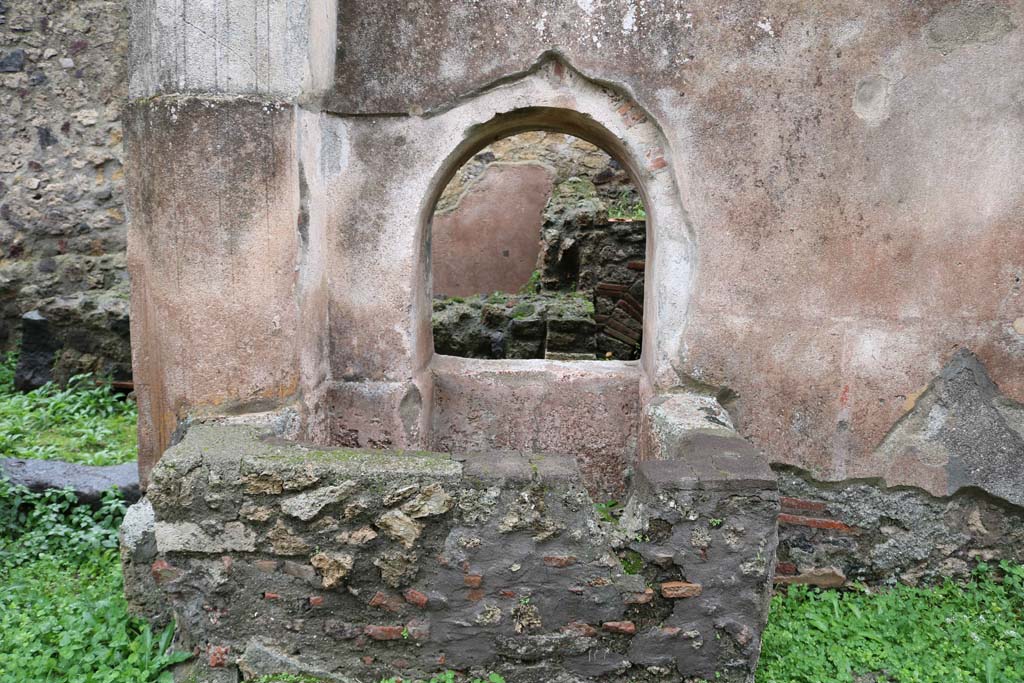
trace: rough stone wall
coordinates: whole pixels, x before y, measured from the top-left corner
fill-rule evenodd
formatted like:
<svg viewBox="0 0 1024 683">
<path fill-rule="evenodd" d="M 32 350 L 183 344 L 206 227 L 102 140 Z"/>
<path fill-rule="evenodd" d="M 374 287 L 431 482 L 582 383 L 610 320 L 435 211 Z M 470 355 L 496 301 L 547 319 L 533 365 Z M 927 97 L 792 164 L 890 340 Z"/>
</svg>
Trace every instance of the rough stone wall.
<svg viewBox="0 0 1024 683">
<path fill-rule="evenodd" d="M 944 576 L 964 577 L 975 562 L 996 559 L 1022 560 L 1024 489 L 1020 484 L 1024 453 L 1024 406 L 1003 396 L 977 357 L 961 350 L 914 402 L 914 406 L 884 439 L 876 478 L 821 485 L 800 471 L 783 469 L 780 478 L 783 512 L 780 518 L 780 581 L 840 585 L 846 580 L 877 582 L 900 580 L 911 584 Z M 892 484 L 915 479 L 928 481 L 931 494 L 919 488 L 896 487 Z"/>
<path fill-rule="evenodd" d="M 309 674 L 326 681 L 376 680 L 396 675 L 412 680 L 442 669 L 502 673 L 518 683 L 613 681 L 751 680 L 766 614 L 775 540 L 773 519 L 779 505 L 771 472 L 735 434 L 711 445 L 675 452 L 676 459 L 641 463 L 625 504 L 596 509 L 571 458 L 503 453 L 459 455 L 309 449 L 270 438 L 255 426 L 198 425 L 164 456 L 153 473 L 147 499 L 133 509 L 123 533 L 129 603 L 149 616 L 173 614 L 178 626 L 178 647 L 199 654 L 192 673 L 201 681 L 229 681 L 275 673 Z"/>
<path fill-rule="evenodd" d="M 803 583 L 834 588 L 855 581 L 873 585 L 901 582 L 912 585 L 941 582 L 945 578 L 966 579 L 976 563 L 1002 560 L 1024 562 L 1024 510 L 974 488 L 947 497 L 935 497 L 915 488 L 885 488 L 875 481 L 867 480 L 823 484 L 792 468 L 778 471 L 782 511 L 779 517 L 779 557 L 775 584 Z"/>
<path fill-rule="evenodd" d="M 62 380 L 75 372 L 94 371 L 113 374 L 116 380 L 131 379 L 128 340 L 128 280 L 125 260 L 126 218 L 123 200 L 122 137 L 121 117 L 126 95 L 127 7 L 123 1 L 6 0 L 0 4 L 0 164 L 0 350 L 12 349 L 21 336 L 21 315 L 36 310 L 33 348 L 44 350 L 37 377 L 23 376 L 29 385 L 47 378 L 57 355 L 53 376 Z"/>
</svg>

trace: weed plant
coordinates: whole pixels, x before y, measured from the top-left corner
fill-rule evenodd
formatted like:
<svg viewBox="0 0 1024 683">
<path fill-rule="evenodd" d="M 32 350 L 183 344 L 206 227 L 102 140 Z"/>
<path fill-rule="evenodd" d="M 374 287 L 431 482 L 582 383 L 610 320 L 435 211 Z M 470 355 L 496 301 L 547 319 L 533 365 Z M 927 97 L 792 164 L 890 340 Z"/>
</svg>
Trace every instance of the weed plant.
<svg viewBox="0 0 1024 683">
<path fill-rule="evenodd" d="M 34 493 L 0 478 L 0 683 L 50 682 L 101 683 L 171 683 L 168 666 L 188 656 L 167 653 L 173 633 L 171 627 L 155 635 L 145 622 L 128 615 L 117 551 L 117 531 L 126 507 L 116 491 L 108 492 L 97 510 L 78 503 L 71 490 Z"/>
<path fill-rule="evenodd" d="M 58 460 L 94 465 L 110 465 L 131 461 L 137 457 L 137 439 L 136 434 L 137 412 L 135 404 L 122 398 L 113 391 L 108 383 L 98 381 L 91 375 L 76 376 L 63 388 L 51 383 L 31 392 L 21 393 L 14 389 L 15 355 L 9 354 L 0 365 L 0 457 Z"/>
<path fill-rule="evenodd" d="M 997 571 L 985 564 L 979 565 L 970 581 L 965 586 L 948 581 L 935 589 L 900 586 L 878 592 L 862 590 L 845 592 L 823 591 L 797 586 L 773 598 L 770 620 L 764 636 L 762 655 L 757 677 L 758 683 L 967 683 L 1019 683 L 1024 681 L 1024 567 L 1003 562 Z"/>
</svg>

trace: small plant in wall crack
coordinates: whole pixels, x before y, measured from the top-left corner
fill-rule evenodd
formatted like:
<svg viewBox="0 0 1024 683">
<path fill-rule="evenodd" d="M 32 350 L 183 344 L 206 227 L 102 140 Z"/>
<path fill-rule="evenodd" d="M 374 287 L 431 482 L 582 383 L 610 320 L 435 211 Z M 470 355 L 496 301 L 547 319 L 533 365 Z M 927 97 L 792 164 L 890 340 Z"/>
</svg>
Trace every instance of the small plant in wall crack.
<svg viewBox="0 0 1024 683">
<path fill-rule="evenodd" d="M 622 514 L 624 509 L 622 505 L 616 500 L 610 500 L 605 502 L 595 503 L 594 507 L 601 521 L 614 524 L 618 523 L 619 518 Z"/>
</svg>

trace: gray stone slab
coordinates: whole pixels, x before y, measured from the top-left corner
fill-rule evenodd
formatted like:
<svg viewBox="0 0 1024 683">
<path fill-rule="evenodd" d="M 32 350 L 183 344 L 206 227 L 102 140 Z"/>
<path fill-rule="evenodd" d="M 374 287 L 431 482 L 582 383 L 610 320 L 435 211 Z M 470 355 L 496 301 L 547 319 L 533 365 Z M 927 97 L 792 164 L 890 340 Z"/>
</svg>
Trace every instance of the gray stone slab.
<svg viewBox="0 0 1024 683">
<path fill-rule="evenodd" d="M 137 463 L 132 462 L 111 466 L 90 466 L 60 461 L 44 460 L 3 459 L 0 463 L 0 472 L 13 483 L 25 486 L 30 490 L 38 492 L 50 489 L 72 488 L 81 503 L 97 504 L 107 490 L 116 487 L 130 503 L 139 500 L 140 492 Z"/>
</svg>

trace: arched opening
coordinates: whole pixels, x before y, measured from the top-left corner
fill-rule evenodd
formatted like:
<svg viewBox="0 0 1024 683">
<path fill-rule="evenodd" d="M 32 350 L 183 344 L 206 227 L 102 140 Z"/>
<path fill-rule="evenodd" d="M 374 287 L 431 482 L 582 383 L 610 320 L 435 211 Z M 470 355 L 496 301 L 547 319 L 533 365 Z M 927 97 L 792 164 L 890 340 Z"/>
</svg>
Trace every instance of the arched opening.
<svg viewBox="0 0 1024 683">
<path fill-rule="evenodd" d="M 431 326 L 436 354 L 483 359 L 637 360 L 642 348 L 647 229 L 647 212 L 641 189 L 621 159 L 592 140 L 574 135 L 573 125 L 511 131 L 481 143 L 464 155 L 463 164 L 454 165 L 436 200 L 430 218 L 430 268 L 433 293 Z"/>
<path fill-rule="evenodd" d="M 577 459 L 587 486 L 593 491 L 621 491 L 624 470 L 636 455 L 640 440 L 643 402 L 661 383 L 667 386 L 678 379 L 672 364 L 678 357 L 678 340 L 689 296 L 691 236 L 675 182 L 669 149 L 655 122 L 627 94 L 593 83 L 554 59 L 520 82 L 492 90 L 453 109 L 424 120 L 436 135 L 428 145 L 440 155 L 425 184 L 417 216 L 417 266 L 412 289 L 418 389 L 428 409 L 421 416 L 430 449 L 452 452 L 491 450 L 570 454 Z M 632 181 L 645 212 L 643 334 L 639 360 L 568 361 L 554 358 L 498 360 L 450 356 L 435 348 L 432 327 L 432 244 L 436 206 L 460 168 L 494 143 L 531 130 L 570 135 L 597 146 L 613 159 Z"/>
</svg>

